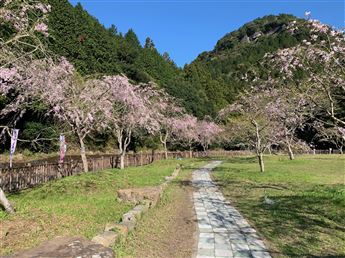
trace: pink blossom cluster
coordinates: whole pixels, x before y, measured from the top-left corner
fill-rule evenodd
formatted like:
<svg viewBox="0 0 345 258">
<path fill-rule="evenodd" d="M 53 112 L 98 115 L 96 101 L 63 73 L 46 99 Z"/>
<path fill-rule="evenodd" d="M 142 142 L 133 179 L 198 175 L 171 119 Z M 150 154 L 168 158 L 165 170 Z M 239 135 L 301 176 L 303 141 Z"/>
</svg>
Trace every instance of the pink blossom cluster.
<svg viewBox="0 0 345 258">
<path fill-rule="evenodd" d="M 37 26 L 35 23 L 43 23 L 38 21 L 46 19 L 44 15 L 51 11 L 51 7 L 49 4 L 45 4 L 32 0 L 25 1 L 15 0 L 10 1 L 5 1 L 2 7 L 0 7 L 0 24 L 3 22 L 7 22 L 13 25 L 13 26 L 18 32 L 29 31 L 31 24 L 34 24 L 34 27 Z M 44 16 L 37 18 L 38 22 L 31 19 L 32 16 L 37 17 L 37 15 L 30 15 L 36 11 L 40 11 Z M 46 35 L 47 31 L 44 31 L 44 35 Z M 41 30 L 36 30 L 39 31 Z"/>
<path fill-rule="evenodd" d="M 34 7 L 36 10 L 40 10 L 43 14 L 46 14 L 51 12 L 51 6 L 49 4 L 37 3 L 38 4 L 34 5 Z"/>
<path fill-rule="evenodd" d="M 317 33 L 322 33 L 326 34 L 330 32 L 331 30 L 331 28 L 327 25 L 323 24 L 319 21 L 314 19 L 315 20 L 309 20 L 309 24 L 311 25 L 312 31 L 312 32 Z"/>
<path fill-rule="evenodd" d="M 44 36 L 48 37 L 49 35 L 48 30 L 48 26 L 44 23 L 39 23 L 35 25 L 34 29 L 39 32 L 43 34 Z"/>
<path fill-rule="evenodd" d="M 14 67 L 10 68 L 0 68 L 0 79 L 5 82 L 10 81 L 15 77 L 17 73 L 17 69 Z"/>
<path fill-rule="evenodd" d="M 99 78 L 82 78 L 75 70 L 72 64 L 62 57 L 58 63 L 49 58 L 28 62 L 26 67 L 0 68 L 1 93 L 6 94 L 9 89 L 15 90 L 15 99 L 1 111 L 3 116 L 20 110 L 21 116 L 33 100 L 39 100 L 49 108 L 49 113 L 69 126 L 79 139 L 82 148 L 84 149 L 84 139 L 92 132 L 111 131 L 117 139 L 121 154 L 125 153 L 133 133 L 140 133 L 144 131 L 150 134 L 165 133 L 165 147 L 167 138 L 170 134 L 177 140 L 191 147 L 193 143 L 201 143 L 205 148 L 214 141 L 221 130 L 215 123 L 206 121 L 198 121 L 196 117 L 185 114 L 183 109 L 177 104 L 175 99 L 170 96 L 163 90 L 159 88 L 153 83 L 136 85 L 130 82 L 128 78 L 122 75 L 106 76 Z"/>
<path fill-rule="evenodd" d="M 212 121 L 202 120 L 203 121 L 199 121 L 197 126 L 198 140 L 205 150 L 208 149 L 209 145 L 213 143 L 216 139 L 220 137 L 220 135 L 223 131 L 221 127 Z"/>
<path fill-rule="evenodd" d="M 18 109 L 23 110 L 23 107 L 28 105 L 32 100 L 39 99 L 51 109 L 50 113 L 70 125 L 71 129 L 77 133 L 81 138 L 85 138 L 87 134 L 100 128 L 105 126 L 105 112 L 111 104 L 105 97 L 104 90 L 100 88 L 101 85 L 98 80 L 87 80 L 85 81 L 76 75 L 73 67 L 66 59 L 62 59 L 57 65 L 51 60 L 35 60 L 23 71 L 21 71 L 22 77 L 14 83 L 17 94 L 16 99 L 1 112 L 5 113 L 9 113 Z"/>
<path fill-rule="evenodd" d="M 11 88 L 11 85 L 14 80 L 19 76 L 17 69 L 14 67 L 10 68 L 0 68 L 0 91 L 1 95 L 6 95 Z"/>
<path fill-rule="evenodd" d="M 132 131 L 135 128 L 142 128 L 151 133 L 157 132 L 159 129 L 159 124 L 155 118 L 156 114 L 156 110 L 151 108 L 152 102 L 152 98 L 155 94 L 153 89 L 148 85 L 145 87 L 138 85 L 131 84 L 126 77 L 118 75 L 119 76 L 107 76 L 102 80 L 109 90 L 108 94 L 111 98 L 113 102 L 114 116 L 109 117 L 110 124 L 117 130 L 123 130 L 128 129 Z"/>
<path fill-rule="evenodd" d="M 198 122 L 197 118 L 191 115 L 186 114 L 181 117 L 177 118 L 172 118 L 171 121 L 171 127 L 173 131 L 172 132 L 175 138 L 187 144 L 187 146 L 191 147 L 191 144 L 198 141 L 198 134 L 197 130 Z"/>
<path fill-rule="evenodd" d="M 29 21 L 26 15 L 26 9 L 24 8 L 18 13 L 15 12 L 8 9 L 2 8 L 0 10 L 0 14 L 3 21 L 3 22 L 7 22 L 13 25 L 13 26 L 17 31 L 21 31 L 25 30 L 28 26 L 29 25 Z"/>
<path fill-rule="evenodd" d="M 37 37 L 37 32 L 38 32 L 48 37 L 48 28 L 46 24 L 47 17 L 46 14 L 50 11 L 51 7 L 48 5 L 35 0 L 27 0 L 23 1 L 19 0 L 13 0 L 9 1 L 4 1 L 0 8 L 0 25 L 10 23 L 16 31 L 7 38 L 0 42 L 0 46 L 1 50 L 0 59 L 1 76 L 0 85 L 2 89 L 7 88 L 7 92 L 11 86 L 13 86 L 17 83 L 16 87 L 17 91 L 19 86 L 18 81 L 25 78 L 26 68 L 31 65 L 32 60 L 35 59 L 35 52 L 40 52 L 46 54 L 46 50 L 39 37 Z M 8 80 L 9 72 L 13 77 L 15 69 L 17 71 L 15 80 Z M 27 43 L 29 39 L 30 44 Z"/>
</svg>

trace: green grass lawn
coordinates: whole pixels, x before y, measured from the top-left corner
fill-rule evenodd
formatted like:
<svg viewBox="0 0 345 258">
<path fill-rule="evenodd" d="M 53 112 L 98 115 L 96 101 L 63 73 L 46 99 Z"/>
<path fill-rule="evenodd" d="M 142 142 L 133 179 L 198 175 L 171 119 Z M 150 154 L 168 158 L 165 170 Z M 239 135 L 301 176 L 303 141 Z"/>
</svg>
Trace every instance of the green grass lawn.
<svg viewBox="0 0 345 258">
<path fill-rule="evenodd" d="M 0 254 L 7 254 L 35 246 L 44 241 L 59 235 L 81 235 L 91 239 L 98 232 L 102 230 L 104 226 L 107 222 L 119 221 L 124 213 L 129 210 L 131 206 L 117 201 L 116 191 L 122 188 L 151 186 L 158 185 L 164 181 L 164 177 L 170 175 L 178 163 L 188 167 L 191 163 L 198 164 L 197 160 L 168 160 L 166 161 L 157 161 L 150 165 L 140 167 L 128 168 L 124 170 L 108 170 L 68 177 L 60 180 L 50 182 L 42 186 L 15 194 L 9 195 L 9 199 L 14 205 L 16 209 L 16 215 L 8 215 L 4 212 L 0 210 L 0 222 L 1 226 L 0 235 Z"/>
<path fill-rule="evenodd" d="M 224 194 L 242 213 L 267 241 L 269 248 L 273 251 L 273 255 L 277 257 L 345 257 L 345 157 L 338 155 L 308 155 L 300 156 L 291 162 L 287 157 L 279 156 L 271 156 L 265 157 L 266 172 L 260 174 L 256 157 L 237 157 L 225 160 L 223 164 L 216 168 L 213 177 L 221 187 Z M 264 195 L 275 201 L 274 205 L 263 204 Z"/>
</svg>

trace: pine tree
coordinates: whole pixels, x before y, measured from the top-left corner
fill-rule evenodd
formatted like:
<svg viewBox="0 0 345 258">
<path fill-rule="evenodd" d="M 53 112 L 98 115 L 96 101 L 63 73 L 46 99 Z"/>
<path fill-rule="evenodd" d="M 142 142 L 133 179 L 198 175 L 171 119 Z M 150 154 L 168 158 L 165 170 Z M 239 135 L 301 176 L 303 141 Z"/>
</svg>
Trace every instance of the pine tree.
<svg viewBox="0 0 345 258">
<path fill-rule="evenodd" d="M 145 41 L 145 43 L 144 48 L 149 49 L 155 49 L 155 45 L 152 39 L 148 37 L 147 37 Z"/>
<path fill-rule="evenodd" d="M 127 33 L 126 33 L 124 37 L 125 41 L 131 45 L 133 47 L 139 49 L 141 48 L 140 42 L 138 38 L 133 29 L 129 29 Z"/>
<path fill-rule="evenodd" d="M 117 25 L 112 24 L 110 28 L 108 29 L 111 34 L 115 36 L 119 35 L 118 34 L 118 30 L 116 26 Z"/>
</svg>

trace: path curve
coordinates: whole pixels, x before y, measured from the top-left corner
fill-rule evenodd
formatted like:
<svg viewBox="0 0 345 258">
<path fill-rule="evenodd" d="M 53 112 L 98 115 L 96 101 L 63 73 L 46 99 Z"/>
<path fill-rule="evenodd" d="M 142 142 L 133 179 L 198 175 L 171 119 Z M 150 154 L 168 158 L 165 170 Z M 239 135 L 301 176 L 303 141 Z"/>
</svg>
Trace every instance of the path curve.
<svg viewBox="0 0 345 258">
<path fill-rule="evenodd" d="M 193 185 L 198 189 L 193 194 L 194 205 L 197 216 L 199 232 L 197 258 L 233 257 L 242 257 L 269 258 L 271 257 L 265 246 L 264 242 L 260 239 L 256 232 L 236 209 L 230 205 L 230 202 L 226 201 L 224 197 L 212 180 L 209 173 L 222 162 L 220 161 L 215 161 L 193 172 Z"/>
</svg>

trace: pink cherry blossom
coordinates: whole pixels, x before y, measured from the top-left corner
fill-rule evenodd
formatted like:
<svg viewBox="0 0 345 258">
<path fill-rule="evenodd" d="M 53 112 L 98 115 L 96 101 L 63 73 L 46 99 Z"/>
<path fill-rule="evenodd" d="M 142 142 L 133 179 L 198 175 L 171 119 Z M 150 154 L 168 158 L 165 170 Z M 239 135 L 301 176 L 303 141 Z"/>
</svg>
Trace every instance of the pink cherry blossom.
<svg viewBox="0 0 345 258">
<path fill-rule="evenodd" d="M 311 41 L 306 40 L 300 45 L 290 48 L 280 50 L 273 54 L 267 55 L 265 61 L 271 68 L 279 70 L 283 81 L 276 84 L 282 83 L 299 84 L 303 89 L 304 93 L 303 98 L 306 105 L 313 109 L 315 113 L 322 114 L 332 119 L 335 125 L 345 126 L 345 118 L 336 111 L 342 107 L 338 107 L 341 101 L 344 101 L 345 91 L 345 77 L 343 65 L 345 62 L 345 38 L 343 32 L 335 29 L 316 20 L 310 20 L 307 25 L 310 29 L 311 33 Z M 302 71 L 305 77 L 301 79 L 297 77 Z M 320 37 L 328 38 L 328 40 L 318 41 Z"/>
<path fill-rule="evenodd" d="M 203 121 L 199 121 L 197 126 L 198 140 L 203 147 L 204 151 L 206 151 L 211 144 L 218 138 L 219 138 L 223 130 L 215 123 L 211 121 L 205 120 L 201 120 Z"/>
<path fill-rule="evenodd" d="M 49 36 L 48 31 L 48 26 L 44 23 L 39 23 L 35 25 L 34 29 L 39 32 L 43 34 L 43 35 L 47 37 Z"/>
<path fill-rule="evenodd" d="M 192 148 L 194 143 L 198 142 L 198 133 L 197 129 L 198 122 L 197 118 L 191 115 L 187 114 L 184 115 L 180 117 L 176 117 L 170 120 L 172 132 L 172 134 L 175 140 L 177 140 L 188 147 L 189 147 L 190 151 L 190 157 L 191 155 Z"/>
<path fill-rule="evenodd" d="M 107 93 L 112 103 L 112 111 L 107 114 L 108 125 L 117 139 L 120 156 L 120 167 L 124 168 L 124 158 L 128 147 L 131 141 L 132 135 L 138 131 L 143 130 L 150 134 L 155 134 L 161 129 L 159 121 L 163 116 L 160 112 L 163 109 L 167 107 L 163 100 L 161 91 L 153 84 L 143 84 L 135 85 L 129 82 L 128 78 L 119 74 L 118 76 L 107 76 L 102 79 L 102 82 L 108 90 Z"/>
</svg>

